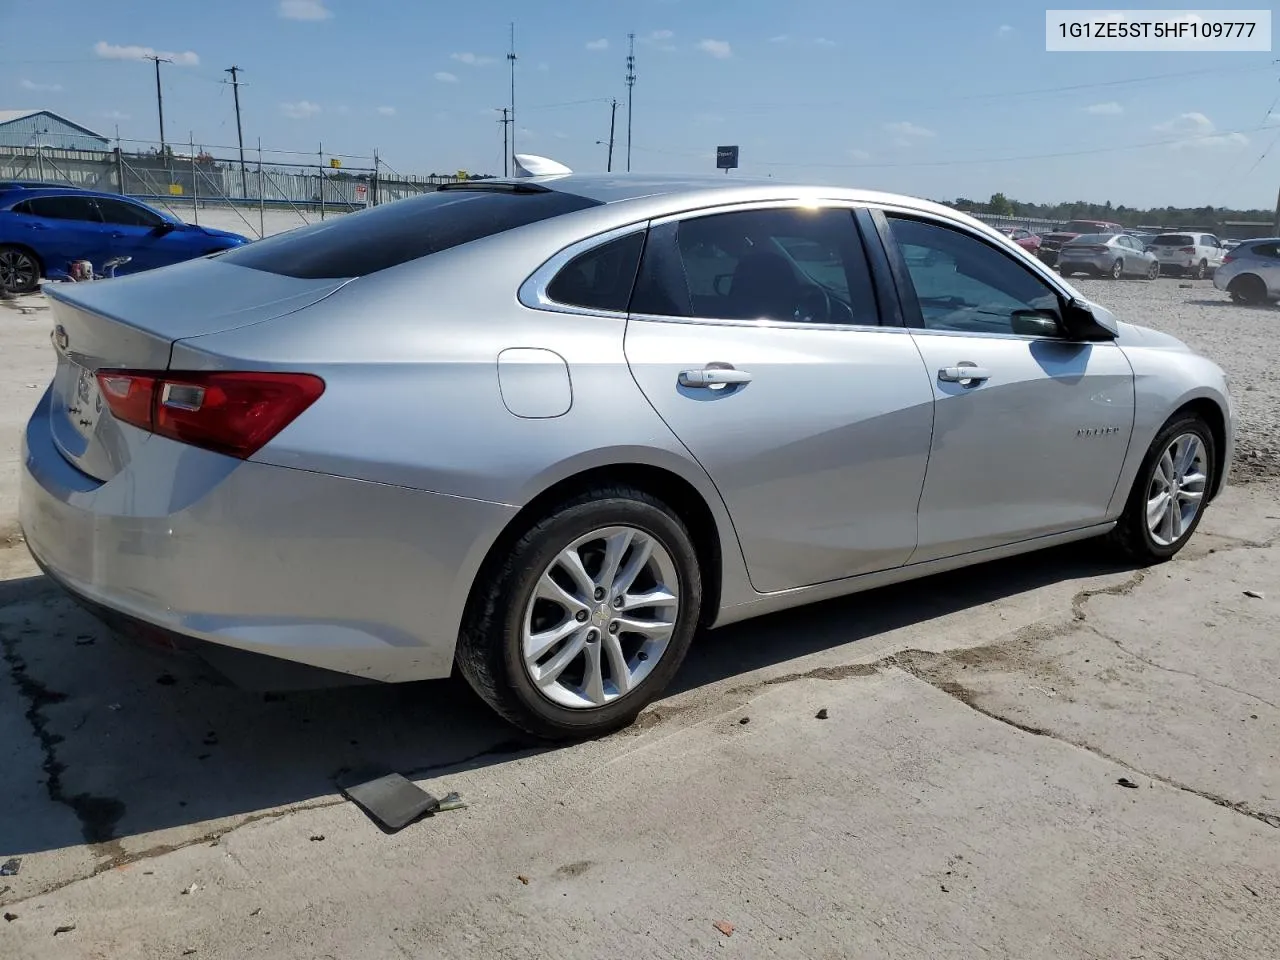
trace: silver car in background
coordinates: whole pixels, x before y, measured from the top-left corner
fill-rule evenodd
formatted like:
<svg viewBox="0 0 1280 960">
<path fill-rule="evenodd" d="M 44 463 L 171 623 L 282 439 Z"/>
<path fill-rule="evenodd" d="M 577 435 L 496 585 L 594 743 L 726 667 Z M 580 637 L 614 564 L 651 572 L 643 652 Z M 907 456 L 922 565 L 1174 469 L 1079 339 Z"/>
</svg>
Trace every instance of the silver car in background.
<svg viewBox="0 0 1280 960">
<path fill-rule="evenodd" d="M 246 651 L 371 681 L 411 681 L 460 673 L 506 719 L 543 738 L 592 736 L 627 724 L 671 681 L 697 630 L 1060 543 L 1102 536 L 1142 565 L 1175 556 L 1223 486 L 1233 446 L 1234 412 L 1221 369 L 1169 336 L 1119 321 L 1007 238 L 976 220 L 929 201 L 856 190 L 721 178 L 565 175 L 464 182 L 151 273 L 52 289 L 57 372 L 25 429 L 20 518 L 30 552 L 56 582 L 106 615 L 218 651 Z"/>
<path fill-rule="evenodd" d="M 1214 286 L 1230 294 L 1234 302 L 1244 304 L 1261 304 L 1280 299 L 1280 238 L 1263 238 L 1240 242 L 1225 255 L 1223 262 L 1214 275 Z"/>
<path fill-rule="evenodd" d="M 1080 236 L 1062 245 L 1059 252 L 1058 268 L 1063 277 L 1079 272 L 1118 280 L 1125 276 L 1142 277 L 1148 280 L 1155 280 L 1160 275 L 1160 263 L 1154 255 L 1146 250 L 1140 240 L 1125 234 L 1089 234 Z"/>
</svg>

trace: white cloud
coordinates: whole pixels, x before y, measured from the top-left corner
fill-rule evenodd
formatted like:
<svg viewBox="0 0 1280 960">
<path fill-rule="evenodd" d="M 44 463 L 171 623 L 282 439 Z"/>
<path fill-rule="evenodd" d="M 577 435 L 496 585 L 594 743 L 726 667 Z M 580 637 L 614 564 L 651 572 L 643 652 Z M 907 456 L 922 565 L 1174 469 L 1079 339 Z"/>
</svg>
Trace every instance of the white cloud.
<svg viewBox="0 0 1280 960">
<path fill-rule="evenodd" d="M 280 0 L 278 8 L 278 15 L 282 18 L 303 21 L 317 21 L 332 18 L 333 14 L 325 5 L 323 0 Z"/>
<path fill-rule="evenodd" d="M 648 36 L 648 39 L 652 41 L 660 41 L 669 40 L 674 37 L 674 32 L 668 29 L 653 30 Z"/>
<path fill-rule="evenodd" d="M 851 158 L 858 161 L 867 161 L 871 159 L 871 155 L 868 151 L 861 149 L 855 148 L 849 150 L 848 153 Z"/>
<path fill-rule="evenodd" d="M 450 54 L 451 59 L 471 66 L 483 66 L 494 62 L 495 58 L 487 56 L 478 55 L 472 52 L 461 52 Z"/>
<path fill-rule="evenodd" d="M 833 40 L 824 37 L 820 37 L 813 40 L 814 44 L 818 46 L 831 47 L 837 46 L 837 42 Z"/>
<path fill-rule="evenodd" d="M 697 45 L 698 49 L 717 59 L 726 59 L 732 57 L 732 52 L 730 44 L 726 41 L 713 39 L 702 39 Z"/>
<path fill-rule="evenodd" d="M 396 108 L 392 106 L 380 106 L 376 108 L 376 112 L 380 115 L 385 116 L 395 116 L 397 112 Z"/>
<path fill-rule="evenodd" d="M 1085 112 L 1093 115 L 1106 116 L 1117 116 L 1123 114 L 1124 110 L 1121 104 L 1117 102 L 1111 101 L 1092 104 L 1084 108 Z"/>
<path fill-rule="evenodd" d="M 294 102 L 282 102 L 279 107 L 282 114 L 292 119 L 306 119 L 321 113 L 321 107 L 316 103 L 305 100 Z"/>
<path fill-rule="evenodd" d="M 1242 146 L 1247 146 L 1250 142 L 1249 138 L 1243 134 L 1238 132 L 1223 134 L 1205 135 L 1181 141 L 1171 144 L 1171 148 L 1178 150 L 1189 148 L 1215 149 Z"/>
<path fill-rule="evenodd" d="M 894 134 L 898 137 L 897 144 L 902 145 L 916 140 L 936 137 L 936 132 L 908 121 L 898 121 L 885 124 L 885 128 L 889 133 Z"/>
<path fill-rule="evenodd" d="M 652 46 L 661 51 L 666 52 L 673 52 L 678 48 L 671 42 L 675 35 L 673 31 L 668 29 L 660 29 L 652 31 L 647 35 L 638 39 L 643 44 Z"/>
<path fill-rule="evenodd" d="M 1215 128 L 1213 123 L 1205 114 L 1198 112 L 1186 112 L 1168 121 L 1158 124 L 1152 128 L 1158 132 L 1171 133 L 1178 133 L 1190 135 L 1202 135 L 1214 133 Z"/>
<path fill-rule="evenodd" d="M 130 119 L 130 115 L 116 110 L 111 110 L 102 113 L 101 117 L 105 119 L 119 121 Z"/>
<path fill-rule="evenodd" d="M 601 38 L 589 41 L 585 44 L 586 50 L 597 51 L 601 51 L 609 49 L 609 42 L 607 38 Z"/>
<path fill-rule="evenodd" d="M 20 86 L 25 90 L 37 92 L 59 92 L 64 88 L 59 84 L 48 84 L 35 82 L 25 78 L 20 81 Z"/>
<path fill-rule="evenodd" d="M 1245 135 L 1237 132 L 1217 133 L 1214 122 L 1201 112 L 1185 112 L 1170 120 L 1155 125 L 1153 129 L 1158 132 L 1179 136 L 1180 138 L 1169 145 L 1171 149 L 1179 150 L 1188 148 L 1217 149 L 1248 145 L 1250 141 Z"/>
<path fill-rule="evenodd" d="M 770 38 L 769 42 L 774 43 L 785 43 L 790 41 L 790 36 L 786 34 L 779 34 Z"/>
<path fill-rule="evenodd" d="M 459 82 L 459 78 L 455 74 L 445 71 L 439 71 L 434 74 L 434 79 L 440 82 L 447 83 L 455 83 Z"/>
<path fill-rule="evenodd" d="M 199 56 L 191 51 L 179 52 L 158 51 L 154 48 L 137 45 L 115 45 L 99 40 L 94 47 L 95 54 L 101 58 L 123 60 L 141 60 L 153 57 L 170 60 L 175 66 L 197 66 L 200 62 Z"/>
<path fill-rule="evenodd" d="M 997 29 L 996 34 L 997 37 L 1002 38 L 1009 36 L 1014 32 L 1014 28 L 1010 25 L 1004 24 Z"/>
</svg>

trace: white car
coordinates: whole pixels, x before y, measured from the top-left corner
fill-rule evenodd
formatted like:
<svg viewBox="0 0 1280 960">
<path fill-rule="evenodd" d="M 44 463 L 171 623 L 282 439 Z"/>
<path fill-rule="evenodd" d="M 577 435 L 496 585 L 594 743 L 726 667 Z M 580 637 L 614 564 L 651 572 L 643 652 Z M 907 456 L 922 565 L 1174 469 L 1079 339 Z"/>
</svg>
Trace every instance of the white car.
<svg viewBox="0 0 1280 960">
<path fill-rule="evenodd" d="M 1161 271 L 1168 274 L 1180 273 L 1202 279 L 1214 272 L 1221 265 L 1225 250 L 1221 242 L 1212 234 L 1193 232 L 1161 233 L 1152 240 L 1148 250 L 1156 256 L 1161 265 Z"/>
</svg>

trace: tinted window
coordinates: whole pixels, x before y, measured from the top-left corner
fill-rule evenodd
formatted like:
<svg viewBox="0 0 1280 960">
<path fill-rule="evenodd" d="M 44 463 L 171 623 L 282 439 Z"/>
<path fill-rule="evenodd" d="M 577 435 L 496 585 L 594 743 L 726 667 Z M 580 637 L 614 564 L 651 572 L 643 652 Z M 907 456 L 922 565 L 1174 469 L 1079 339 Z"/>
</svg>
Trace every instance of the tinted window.
<svg viewBox="0 0 1280 960">
<path fill-rule="evenodd" d="M 894 217 L 889 217 L 891 231 L 904 258 L 920 308 L 924 325 L 928 329 L 1007 334 L 1013 332 L 1013 316 L 1016 311 L 1048 309 L 1057 312 L 1059 305 L 1057 294 L 1046 284 L 1011 258 L 969 235 L 936 225 Z"/>
<path fill-rule="evenodd" d="M 607 311 L 620 312 L 627 311 L 644 241 L 644 231 L 637 232 L 601 245 L 574 258 L 555 277 L 547 288 L 547 297 L 559 303 Z"/>
<path fill-rule="evenodd" d="M 50 219 L 91 221 L 100 222 L 96 209 L 89 198 L 68 196 L 66 197 L 45 197 L 33 198 L 26 202 L 30 213 L 35 216 Z"/>
<path fill-rule="evenodd" d="M 1250 254 L 1263 257 L 1280 259 L 1280 245 L 1275 242 L 1269 242 L 1267 243 L 1259 243 L 1246 248 L 1244 252 Z"/>
<path fill-rule="evenodd" d="M 1151 244 L 1161 246 L 1190 246 L 1194 245 L 1194 238 L 1188 235 L 1172 234 L 1157 235 Z"/>
<path fill-rule="evenodd" d="M 1070 221 L 1064 229 L 1064 232 L 1075 233 L 1087 233 L 1096 232 L 1103 224 L 1099 222 L 1089 221 Z"/>
<path fill-rule="evenodd" d="M 850 210 L 779 208 L 710 215 L 661 226 L 651 231 L 631 308 L 634 313 L 702 318 L 877 325 L 879 320 L 869 272 Z"/>
<path fill-rule="evenodd" d="M 1074 244 L 1106 244 L 1115 236 L 1111 234 L 1086 234 L 1077 237 L 1070 242 Z"/>
<path fill-rule="evenodd" d="M 105 223 L 146 227 L 155 227 L 166 221 L 159 215 L 141 206 L 121 200 L 102 198 L 97 198 L 96 203 Z"/>
<path fill-rule="evenodd" d="M 598 205 L 598 201 L 559 191 L 517 192 L 488 188 L 466 190 L 441 190 L 336 218 L 230 250 L 219 258 L 223 262 L 308 280 L 360 277 L 444 250 L 535 222 Z"/>
</svg>

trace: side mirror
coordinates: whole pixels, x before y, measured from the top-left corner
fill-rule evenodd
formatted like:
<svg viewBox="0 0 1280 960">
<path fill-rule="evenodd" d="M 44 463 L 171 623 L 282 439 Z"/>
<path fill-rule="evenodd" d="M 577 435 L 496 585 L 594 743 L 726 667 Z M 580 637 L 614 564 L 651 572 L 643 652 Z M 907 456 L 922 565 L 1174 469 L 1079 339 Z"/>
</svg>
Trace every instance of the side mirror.
<svg viewBox="0 0 1280 960">
<path fill-rule="evenodd" d="M 1055 311 L 1046 309 L 1037 310 L 1025 309 L 1014 311 L 1011 316 L 1012 333 L 1028 336 L 1059 337 L 1062 335 L 1062 326 Z"/>
<path fill-rule="evenodd" d="M 1062 317 L 1063 323 L 1070 339 L 1080 341 L 1099 341 L 1114 340 L 1120 332 L 1110 313 L 1077 298 L 1073 298 L 1065 302 Z"/>
<path fill-rule="evenodd" d="M 153 232 L 158 236 L 162 236 L 179 229 L 179 225 L 169 221 L 165 221 L 155 227 Z"/>
</svg>

